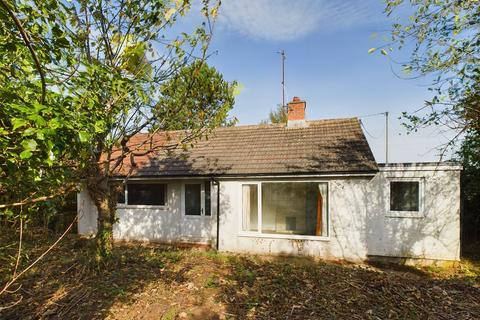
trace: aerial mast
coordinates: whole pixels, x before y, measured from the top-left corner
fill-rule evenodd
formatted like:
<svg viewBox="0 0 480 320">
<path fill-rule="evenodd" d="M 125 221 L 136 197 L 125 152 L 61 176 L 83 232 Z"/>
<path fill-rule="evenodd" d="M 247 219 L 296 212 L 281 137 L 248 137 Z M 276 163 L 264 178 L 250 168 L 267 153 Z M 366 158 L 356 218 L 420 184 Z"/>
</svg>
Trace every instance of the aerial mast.
<svg viewBox="0 0 480 320">
<path fill-rule="evenodd" d="M 282 107 L 285 108 L 286 108 L 285 99 L 285 63 L 286 57 L 285 52 L 283 49 L 279 52 L 278 52 L 281 56 L 281 67 L 282 79 L 281 83 L 282 91 Z M 288 113 L 288 110 L 287 111 Z"/>
</svg>

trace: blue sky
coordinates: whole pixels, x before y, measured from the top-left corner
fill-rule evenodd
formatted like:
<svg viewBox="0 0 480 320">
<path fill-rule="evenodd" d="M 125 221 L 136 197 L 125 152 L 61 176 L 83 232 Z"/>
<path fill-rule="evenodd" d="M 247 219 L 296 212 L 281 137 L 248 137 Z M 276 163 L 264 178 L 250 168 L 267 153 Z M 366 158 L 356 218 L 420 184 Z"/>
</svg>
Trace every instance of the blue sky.
<svg viewBox="0 0 480 320">
<path fill-rule="evenodd" d="M 416 111 L 430 95 L 427 89 L 428 79 L 408 80 L 400 79 L 393 73 L 388 59 L 380 54 L 367 54 L 368 49 L 384 43 L 382 36 L 393 20 L 386 17 L 383 12 L 384 5 L 382 0 L 346 1 L 299 0 L 295 1 L 281 0 L 223 0 L 210 51 L 218 51 L 208 62 L 214 66 L 229 80 L 237 80 L 243 87 L 231 114 L 239 119 L 239 124 L 255 124 L 266 118 L 270 110 L 281 102 L 280 75 L 280 58 L 277 52 L 283 48 L 286 52 L 286 101 L 297 95 L 307 101 L 307 119 L 317 119 L 362 116 L 386 111 L 390 111 L 389 160 L 395 162 L 434 161 L 438 159 L 438 147 L 447 140 L 446 133 L 437 128 L 429 128 L 413 134 L 407 135 L 398 118 L 402 111 Z M 366 131 L 365 133 L 377 160 L 382 163 L 385 159 L 384 138 L 385 121 L 382 116 L 362 118 Z M 395 60 L 406 60 L 409 51 L 392 53 Z"/>
</svg>

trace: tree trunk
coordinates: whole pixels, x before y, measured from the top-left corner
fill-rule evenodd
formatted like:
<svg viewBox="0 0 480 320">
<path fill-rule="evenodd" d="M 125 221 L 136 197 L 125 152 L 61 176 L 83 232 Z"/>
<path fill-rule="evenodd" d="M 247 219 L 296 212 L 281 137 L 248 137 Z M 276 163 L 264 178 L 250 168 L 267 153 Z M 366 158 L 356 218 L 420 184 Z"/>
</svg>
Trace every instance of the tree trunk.
<svg viewBox="0 0 480 320">
<path fill-rule="evenodd" d="M 117 194 L 115 189 L 110 184 L 107 177 L 98 177 L 90 179 L 87 186 L 91 197 L 97 208 L 98 214 L 98 228 L 96 238 L 96 258 L 97 262 L 101 262 L 111 257 L 113 246 L 113 225 L 116 219 L 116 198 Z"/>
</svg>

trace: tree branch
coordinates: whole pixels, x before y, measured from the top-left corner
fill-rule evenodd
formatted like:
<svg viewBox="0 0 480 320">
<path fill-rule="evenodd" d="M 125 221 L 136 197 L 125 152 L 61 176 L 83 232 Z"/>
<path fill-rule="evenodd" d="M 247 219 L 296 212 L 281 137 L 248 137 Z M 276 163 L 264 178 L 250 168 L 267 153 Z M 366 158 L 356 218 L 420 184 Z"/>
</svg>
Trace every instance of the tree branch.
<svg viewBox="0 0 480 320">
<path fill-rule="evenodd" d="M 72 185 L 54 194 L 48 196 L 44 196 L 33 199 L 26 199 L 19 202 L 6 204 L 0 204 L 0 209 L 2 209 L 21 206 L 45 201 L 51 199 L 52 199 L 61 195 L 69 192 L 74 190 L 76 185 Z"/>
<path fill-rule="evenodd" d="M 3 6 L 10 16 L 14 21 L 20 33 L 25 44 L 29 50 L 34 61 L 36 68 L 40 75 L 42 86 L 42 92 L 41 101 L 42 105 L 45 101 L 46 91 L 46 82 L 44 72 L 42 68 L 39 60 L 37 56 L 29 38 L 25 30 L 22 25 L 21 21 L 17 18 L 13 12 L 9 7 L 4 1 L 5 0 L 0 0 L 0 4 Z"/>
</svg>

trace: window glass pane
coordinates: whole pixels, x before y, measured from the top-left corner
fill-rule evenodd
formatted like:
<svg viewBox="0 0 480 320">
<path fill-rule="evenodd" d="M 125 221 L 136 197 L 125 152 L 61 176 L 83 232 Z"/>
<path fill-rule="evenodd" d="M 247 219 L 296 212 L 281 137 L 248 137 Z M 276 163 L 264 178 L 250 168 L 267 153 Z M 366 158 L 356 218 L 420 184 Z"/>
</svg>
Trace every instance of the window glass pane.
<svg viewBox="0 0 480 320">
<path fill-rule="evenodd" d="M 242 185 L 242 210 L 243 214 L 242 223 L 242 230 L 247 231 L 258 231 L 258 189 L 257 185 Z"/>
<path fill-rule="evenodd" d="M 125 204 L 125 186 L 123 186 L 122 191 L 118 193 L 117 194 L 117 203 L 121 204 Z"/>
<path fill-rule="evenodd" d="M 210 216 L 211 214 L 211 186 L 210 181 L 206 181 L 204 186 L 205 194 L 205 214 L 206 216 Z"/>
<path fill-rule="evenodd" d="M 328 211 L 327 194 L 328 192 L 326 183 L 305 182 L 290 182 L 286 183 L 262 183 L 262 233 L 291 234 L 324 236 L 328 236 L 328 221 L 327 217 Z"/>
<path fill-rule="evenodd" d="M 393 180 L 390 184 L 390 211 L 419 211 L 419 182 L 393 182 Z"/>
<path fill-rule="evenodd" d="M 185 184 L 185 214 L 188 215 L 201 215 L 201 184 Z"/>
<path fill-rule="evenodd" d="M 166 184 L 138 184 L 128 183 L 128 205 L 165 205 L 166 195 Z"/>
</svg>

